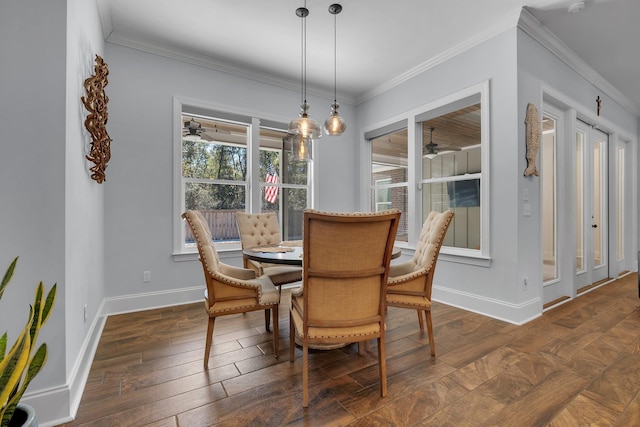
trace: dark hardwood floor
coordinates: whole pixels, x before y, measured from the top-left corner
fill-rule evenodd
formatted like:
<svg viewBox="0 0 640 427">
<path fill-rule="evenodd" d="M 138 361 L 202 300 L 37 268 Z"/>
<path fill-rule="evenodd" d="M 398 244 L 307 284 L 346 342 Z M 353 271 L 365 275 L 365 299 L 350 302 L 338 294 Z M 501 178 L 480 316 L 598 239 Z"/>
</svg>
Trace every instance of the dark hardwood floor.
<svg viewBox="0 0 640 427">
<path fill-rule="evenodd" d="M 270 333 L 265 332 L 263 312 L 218 318 L 208 372 L 202 368 L 207 316 L 201 303 L 114 316 L 108 318 L 75 421 L 64 426 L 276 426 L 280 425 L 421 426 L 640 426 L 640 302 L 634 273 L 549 311 L 541 317 L 520 327 L 445 305 L 435 303 L 433 311 L 437 357 L 431 358 L 427 335 L 419 332 L 416 312 L 389 308 L 386 334 L 388 397 L 380 398 L 375 340 L 363 356 L 358 355 L 356 344 L 332 351 L 317 351 L 310 355 L 310 407 L 304 411 L 301 404 L 301 352 L 298 348 L 294 364 L 288 361 L 288 293 L 284 292 L 280 313 L 280 359 L 274 359 Z"/>
</svg>

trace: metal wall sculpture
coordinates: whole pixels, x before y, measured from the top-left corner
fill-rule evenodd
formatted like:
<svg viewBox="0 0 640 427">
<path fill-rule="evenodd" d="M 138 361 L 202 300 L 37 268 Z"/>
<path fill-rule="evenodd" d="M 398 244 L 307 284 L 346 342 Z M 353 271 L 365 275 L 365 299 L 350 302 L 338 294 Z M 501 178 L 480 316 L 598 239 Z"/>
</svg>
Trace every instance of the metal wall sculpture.
<svg viewBox="0 0 640 427">
<path fill-rule="evenodd" d="M 85 157 L 95 165 L 90 168 L 91 172 L 91 178 L 102 184 L 106 179 L 106 168 L 111 156 L 110 147 L 111 139 L 106 130 L 106 124 L 108 120 L 107 104 L 110 99 L 106 96 L 104 88 L 108 83 L 107 77 L 109 72 L 108 67 L 101 56 L 96 55 L 95 74 L 84 81 L 84 87 L 88 97 L 81 96 L 82 102 L 89 113 L 85 119 L 84 124 L 92 139 L 90 152 Z"/>
</svg>

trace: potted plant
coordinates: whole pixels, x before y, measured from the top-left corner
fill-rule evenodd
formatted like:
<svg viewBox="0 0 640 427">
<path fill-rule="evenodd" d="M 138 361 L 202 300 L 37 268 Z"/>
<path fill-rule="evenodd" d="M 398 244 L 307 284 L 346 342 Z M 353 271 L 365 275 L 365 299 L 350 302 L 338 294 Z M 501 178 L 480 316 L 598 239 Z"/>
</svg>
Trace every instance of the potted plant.
<svg viewBox="0 0 640 427">
<path fill-rule="evenodd" d="M 34 304 L 30 306 L 29 316 L 26 324 L 11 348 L 7 351 L 8 336 L 6 331 L 0 338 L 0 427 L 17 426 L 38 426 L 33 413 L 27 413 L 32 409 L 26 405 L 18 404 L 29 384 L 40 371 L 46 362 L 47 356 L 47 348 L 46 343 L 41 344 L 34 353 L 39 330 L 48 319 L 54 305 L 56 296 L 56 283 L 51 289 L 44 299 L 44 286 L 41 281 L 36 289 Z M 18 258 L 17 256 L 9 266 L 0 284 L 0 300 L 13 275 Z"/>
</svg>

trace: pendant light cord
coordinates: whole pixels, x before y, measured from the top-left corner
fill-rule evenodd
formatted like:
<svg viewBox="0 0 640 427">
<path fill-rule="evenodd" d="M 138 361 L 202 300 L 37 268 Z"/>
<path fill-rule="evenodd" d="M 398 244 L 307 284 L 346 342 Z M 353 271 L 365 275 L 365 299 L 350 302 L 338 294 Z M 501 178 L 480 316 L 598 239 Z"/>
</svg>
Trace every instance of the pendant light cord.
<svg viewBox="0 0 640 427">
<path fill-rule="evenodd" d="M 334 68 L 334 103 L 338 102 L 337 101 L 337 13 L 334 13 Z"/>
<path fill-rule="evenodd" d="M 302 19 L 302 31 L 303 35 L 302 40 L 302 54 L 303 58 L 302 71 L 303 76 L 302 77 L 303 89 L 302 87 L 303 95 L 303 103 L 306 103 L 306 99 L 307 85 L 306 81 L 307 77 L 306 62 L 306 40 L 307 36 L 306 31 L 306 14 Z M 305 10 L 307 5 L 306 0 L 305 0 L 304 4 Z"/>
</svg>

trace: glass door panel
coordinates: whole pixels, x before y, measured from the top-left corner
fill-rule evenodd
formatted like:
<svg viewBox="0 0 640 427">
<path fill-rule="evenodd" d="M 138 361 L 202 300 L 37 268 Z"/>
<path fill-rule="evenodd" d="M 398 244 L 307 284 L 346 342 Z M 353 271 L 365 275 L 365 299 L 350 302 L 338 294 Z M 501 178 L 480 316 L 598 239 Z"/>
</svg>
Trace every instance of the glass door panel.
<svg viewBox="0 0 640 427">
<path fill-rule="evenodd" d="M 603 261 L 603 229 L 602 225 L 603 209 L 603 174 L 602 169 L 603 147 L 602 141 L 595 140 L 593 144 L 593 206 L 592 217 L 593 239 L 593 250 L 594 248 L 593 259 L 594 267 L 602 266 Z"/>
<path fill-rule="evenodd" d="M 543 283 L 558 280 L 557 250 L 557 195 L 556 172 L 556 144 L 557 124 L 556 119 L 546 115 L 543 119 L 543 134 L 541 146 L 541 164 L 542 206 L 542 226 L 543 234 L 542 238 L 543 246 Z"/>
<path fill-rule="evenodd" d="M 581 130 L 576 130 L 576 148 L 575 159 L 576 169 L 575 190 L 576 198 L 575 213 L 576 235 L 576 273 L 584 272 L 585 268 L 585 257 L 584 223 L 583 219 L 584 215 L 585 198 L 584 191 L 584 181 L 585 133 Z"/>
</svg>

